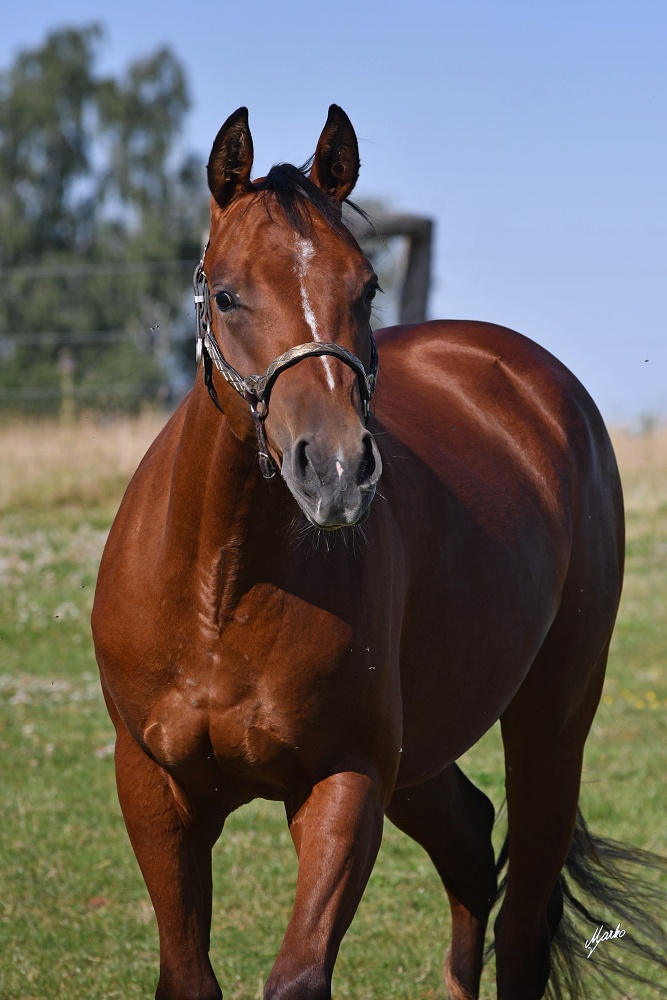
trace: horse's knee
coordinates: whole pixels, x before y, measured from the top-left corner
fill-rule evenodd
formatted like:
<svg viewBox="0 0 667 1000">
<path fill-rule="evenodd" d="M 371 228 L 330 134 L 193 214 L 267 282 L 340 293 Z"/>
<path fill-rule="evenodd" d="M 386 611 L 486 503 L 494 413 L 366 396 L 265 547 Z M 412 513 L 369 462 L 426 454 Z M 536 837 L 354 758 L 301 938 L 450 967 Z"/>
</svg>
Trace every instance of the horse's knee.
<svg viewBox="0 0 667 1000">
<path fill-rule="evenodd" d="M 262 1000 L 331 1000 L 331 981 L 322 968 L 318 966 L 310 966 L 286 974 L 274 969 L 265 986 Z"/>
</svg>

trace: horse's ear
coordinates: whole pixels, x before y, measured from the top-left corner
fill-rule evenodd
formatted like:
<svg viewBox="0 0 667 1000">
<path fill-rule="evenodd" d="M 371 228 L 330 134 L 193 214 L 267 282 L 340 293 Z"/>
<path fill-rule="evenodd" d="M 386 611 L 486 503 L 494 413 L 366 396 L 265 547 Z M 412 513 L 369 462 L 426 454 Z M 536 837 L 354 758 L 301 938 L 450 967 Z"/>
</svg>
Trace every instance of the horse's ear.
<svg viewBox="0 0 667 1000">
<path fill-rule="evenodd" d="M 342 202 L 352 191 L 358 179 L 360 163 L 357 139 L 354 129 L 346 113 L 338 105 L 332 104 L 329 109 L 328 117 L 318 142 L 309 179 L 337 201 Z"/>
<path fill-rule="evenodd" d="M 238 194 L 249 187 L 251 170 L 253 161 L 253 144 L 248 122 L 248 109 L 242 106 L 227 118 L 215 138 L 207 166 L 208 185 L 212 195 L 219 206 L 223 208 Z"/>
</svg>

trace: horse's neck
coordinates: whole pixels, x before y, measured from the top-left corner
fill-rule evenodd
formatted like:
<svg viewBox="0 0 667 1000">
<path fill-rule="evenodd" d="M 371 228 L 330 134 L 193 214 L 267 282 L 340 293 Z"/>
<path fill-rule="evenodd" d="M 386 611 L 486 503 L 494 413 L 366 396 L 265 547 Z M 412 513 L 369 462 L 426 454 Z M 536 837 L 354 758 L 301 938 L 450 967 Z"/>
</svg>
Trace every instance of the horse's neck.
<svg viewBox="0 0 667 1000">
<path fill-rule="evenodd" d="M 165 545 L 187 563 L 206 561 L 217 558 L 221 550 L 242 545 L 251 528 L 250 523 L 258 489 L 263 485 L 258 475 L 256 455 L 246 442 L 239 441 L 231 431 L 226 417 L 216 409 L 201 385 L 197 386 L 190 397 L 174 458 L 164 535 Z"/>
</svg>

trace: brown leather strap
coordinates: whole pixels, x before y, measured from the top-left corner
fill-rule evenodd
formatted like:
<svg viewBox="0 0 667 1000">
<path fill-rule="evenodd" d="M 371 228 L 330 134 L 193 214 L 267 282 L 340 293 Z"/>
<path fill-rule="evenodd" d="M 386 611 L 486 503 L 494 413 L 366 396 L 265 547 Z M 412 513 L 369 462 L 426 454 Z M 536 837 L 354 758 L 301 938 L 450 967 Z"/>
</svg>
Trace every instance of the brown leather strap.
<svg viewBox="0 0 667 1000">
<path fill-rule="evenodd" d="M 287 351 L 269 365 L 263 375 L 249 375 L 244 378 L 224 357 L 212 333 L 211 325 L 212 319 L 208 281 L 204 270 L 202 257 L 194 273 L 195 309 L 197 329 L 197 358 L 201 357 L 205 385 L 216 407 L 223 413 L 213 381 L 212 372 L 213 364 L 249 405 L 257 434 L 260 468 L 265 479 L 273 478 L 279 470 L 269 452 L 264 425 L 268 413 L 271 391 L 279 375 L 305 358 L 312 356 L 331 356 L 336 357 L 351 368 L 357 376 L 365 421 L 370 417 L 370 401 L 377 381 L 378 361 L 377 346 L 370 326 L 371 365 L 368 374 L 360 359 L 344 347 L 331 342 L 311 342 L 295 346 Z"/>
</svg>

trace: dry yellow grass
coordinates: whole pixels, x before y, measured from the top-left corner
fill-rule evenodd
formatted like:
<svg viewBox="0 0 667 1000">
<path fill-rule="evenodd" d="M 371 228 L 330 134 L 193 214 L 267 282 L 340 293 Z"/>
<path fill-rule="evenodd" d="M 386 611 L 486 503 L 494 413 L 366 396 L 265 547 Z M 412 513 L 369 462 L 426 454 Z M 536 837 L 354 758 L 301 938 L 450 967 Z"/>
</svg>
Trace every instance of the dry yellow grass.
<svg viewBox="0 0 667 1000">
<path fill-rule="evenodd" d="M 94 417 L 82 418 L 70 426 L 49 422 L 25 422 L 13 421 L 0 424 L 0 511 L 25 508 L 38 509 L 67 506 L 117 505 L 130 478 L 149 445 L 164 424 L 166 417 L 163 413 L 150 412 L 137 417 L 102 421 Z"/>
<path fill-rule="evenodd" d="M 148 447 L 166 421 L 163 413 L 149 412 L 137 417 L 102 421 L 93 417 L 83 418 L 70 426 L 47 422 L 25 422 L 13 421 L 0 424 L 0 511 L 21 508 L 42 509 L 60 506 L 116 505 L 119 501 L 126 485 Z M 622 474 L 628 511 L 656 512 L 667 499 L 667 427 L 662 426 L 641 435 L 622 430 L 612 434 Z"/>
<path fill-rule="evenodd" d="M 629 513 L 657 514 L 667 501 L 667 425 L 639 434 L 623 431 L 612 432 L 612 437 L 622 478 L 626 508 Z"/>
</svg>

